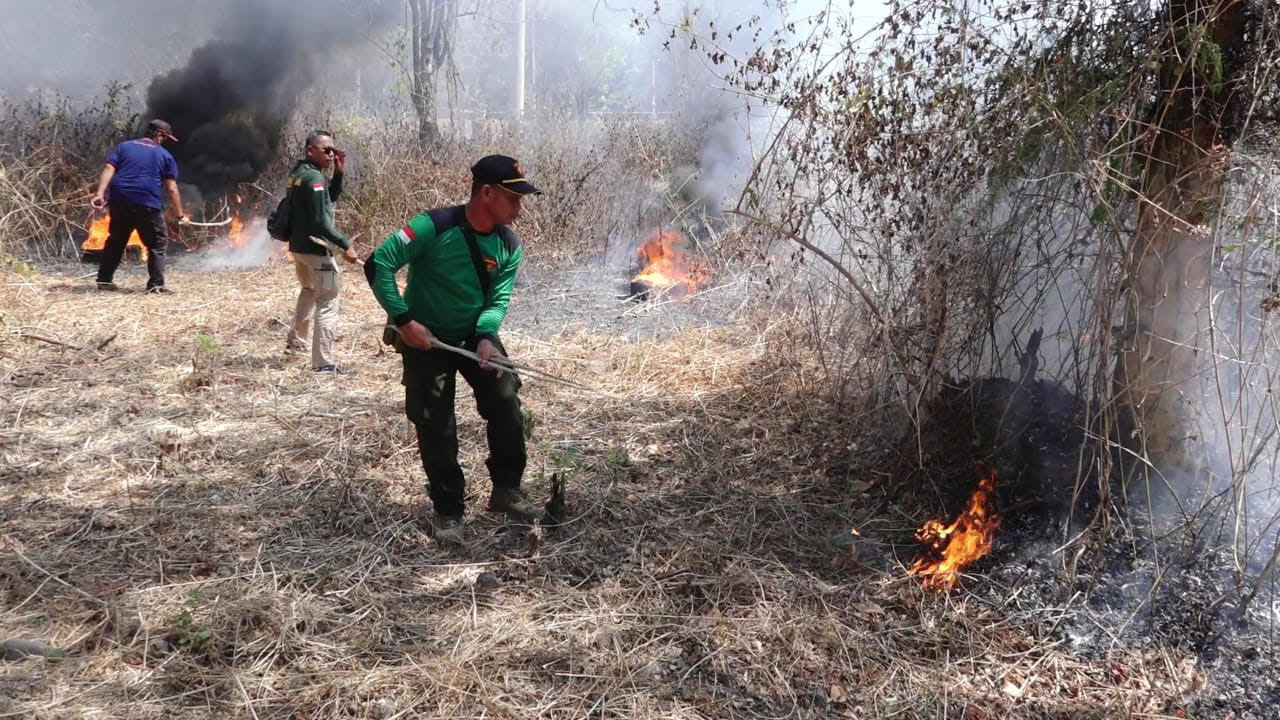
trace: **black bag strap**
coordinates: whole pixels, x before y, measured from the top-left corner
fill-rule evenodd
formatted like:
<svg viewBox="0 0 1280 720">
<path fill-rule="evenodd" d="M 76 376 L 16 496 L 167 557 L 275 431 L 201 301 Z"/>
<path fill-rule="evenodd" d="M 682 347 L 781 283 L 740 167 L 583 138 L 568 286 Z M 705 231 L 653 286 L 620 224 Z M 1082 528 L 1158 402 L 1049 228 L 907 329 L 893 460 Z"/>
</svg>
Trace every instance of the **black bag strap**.
<svg viewBox="0 0 1280 720">
<path fill-rule="evenodd" d="M 491 281 L 490 274 L 486 271 L 483 260 L 475 234 L 471 227 L 465 221 L 462 225 L 462 231 L 467 242 L 475 269 L 484 298 L 487 303 Z"/>
</svg>

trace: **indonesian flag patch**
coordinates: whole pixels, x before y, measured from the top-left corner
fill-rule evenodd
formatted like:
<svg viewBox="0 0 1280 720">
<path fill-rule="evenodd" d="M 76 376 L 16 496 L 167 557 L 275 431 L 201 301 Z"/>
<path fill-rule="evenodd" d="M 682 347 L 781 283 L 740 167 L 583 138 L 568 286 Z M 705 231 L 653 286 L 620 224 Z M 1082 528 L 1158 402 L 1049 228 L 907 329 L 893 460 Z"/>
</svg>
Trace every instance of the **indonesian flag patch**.
<svg viewBox="0 0 1280 720">
<path fill-rule="evenodd" d="M 402 243 L 407 245 L 413 241 L 415 237 L 414 233 L 410 226 L 406 225 L 396 233 L 396 237 L 399 238 Z"/>
<path fill-rule="evenodd" d="M 312 187 L 313 191 L 322 191 L 325 187 L 323 183 L 315 183 Z"/>
</svg>

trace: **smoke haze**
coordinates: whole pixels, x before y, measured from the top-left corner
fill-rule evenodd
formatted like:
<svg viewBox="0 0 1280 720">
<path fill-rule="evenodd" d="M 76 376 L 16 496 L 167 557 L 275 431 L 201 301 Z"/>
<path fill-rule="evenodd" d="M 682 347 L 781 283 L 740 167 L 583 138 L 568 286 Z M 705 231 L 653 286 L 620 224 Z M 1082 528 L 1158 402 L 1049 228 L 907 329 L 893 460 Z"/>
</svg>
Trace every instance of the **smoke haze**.
<svg viewBox="0 0 1280 720">
<path fill-rule="evenodd" d="M 198 185 L 205 193 L 224 191 L 238 183 L 253 181 L 276 156 L 283 128 L 295 109 L 300 93 L 325 82 L 326 64 L 340 47 L 362 38 L 348 29 L 359 22 L 370 27 L 390 20 L 395 3 L 378 3 L 362 18 L 357 7 L 335 1 L 301 4 L 280 0 L 262 1 L 241 0 L 228 6 L 216 39 L 195 50 L 186 65 L 157 77 L 148 85 L 146 116 L 168 119 L 182 141 L 171 149 L 182 168 L 184 181 Z"/>
</svg>

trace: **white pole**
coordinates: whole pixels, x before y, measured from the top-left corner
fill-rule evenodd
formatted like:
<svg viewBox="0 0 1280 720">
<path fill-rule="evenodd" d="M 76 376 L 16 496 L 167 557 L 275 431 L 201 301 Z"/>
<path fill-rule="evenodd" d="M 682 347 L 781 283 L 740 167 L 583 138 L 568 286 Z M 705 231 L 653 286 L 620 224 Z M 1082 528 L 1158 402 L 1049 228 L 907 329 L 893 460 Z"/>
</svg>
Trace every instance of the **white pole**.
<svg viewBox="0 0 1280 720">
<path fill-rule="evenodd" d="M 514 112 L 515 119 L 519 121 L 523 117 L 525 94 L 526 32 L 527 6 L 527 0 L 519 0 L 518 5 L 516 57 L 516 74 Z"/>
<path fill-rule="evenodd" d="M 651 60 L 651 115 L 656 116 L 656 58 Z"/>
</svg>

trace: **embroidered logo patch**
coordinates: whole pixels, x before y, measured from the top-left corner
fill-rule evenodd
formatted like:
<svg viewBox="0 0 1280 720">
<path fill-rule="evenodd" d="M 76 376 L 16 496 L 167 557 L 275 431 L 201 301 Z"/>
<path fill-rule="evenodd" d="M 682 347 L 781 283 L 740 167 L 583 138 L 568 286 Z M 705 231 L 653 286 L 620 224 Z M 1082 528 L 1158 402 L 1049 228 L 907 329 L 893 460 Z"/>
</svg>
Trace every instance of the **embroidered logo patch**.
<svg viewBox="0 0 1280 720">
<path fill-rule="evenodd" d="M 491 274 L 498 268 L 498 262 L 495 258 L 489 257 L 484 257 L 482 261 L 486 271 Z"/>
</svg>

